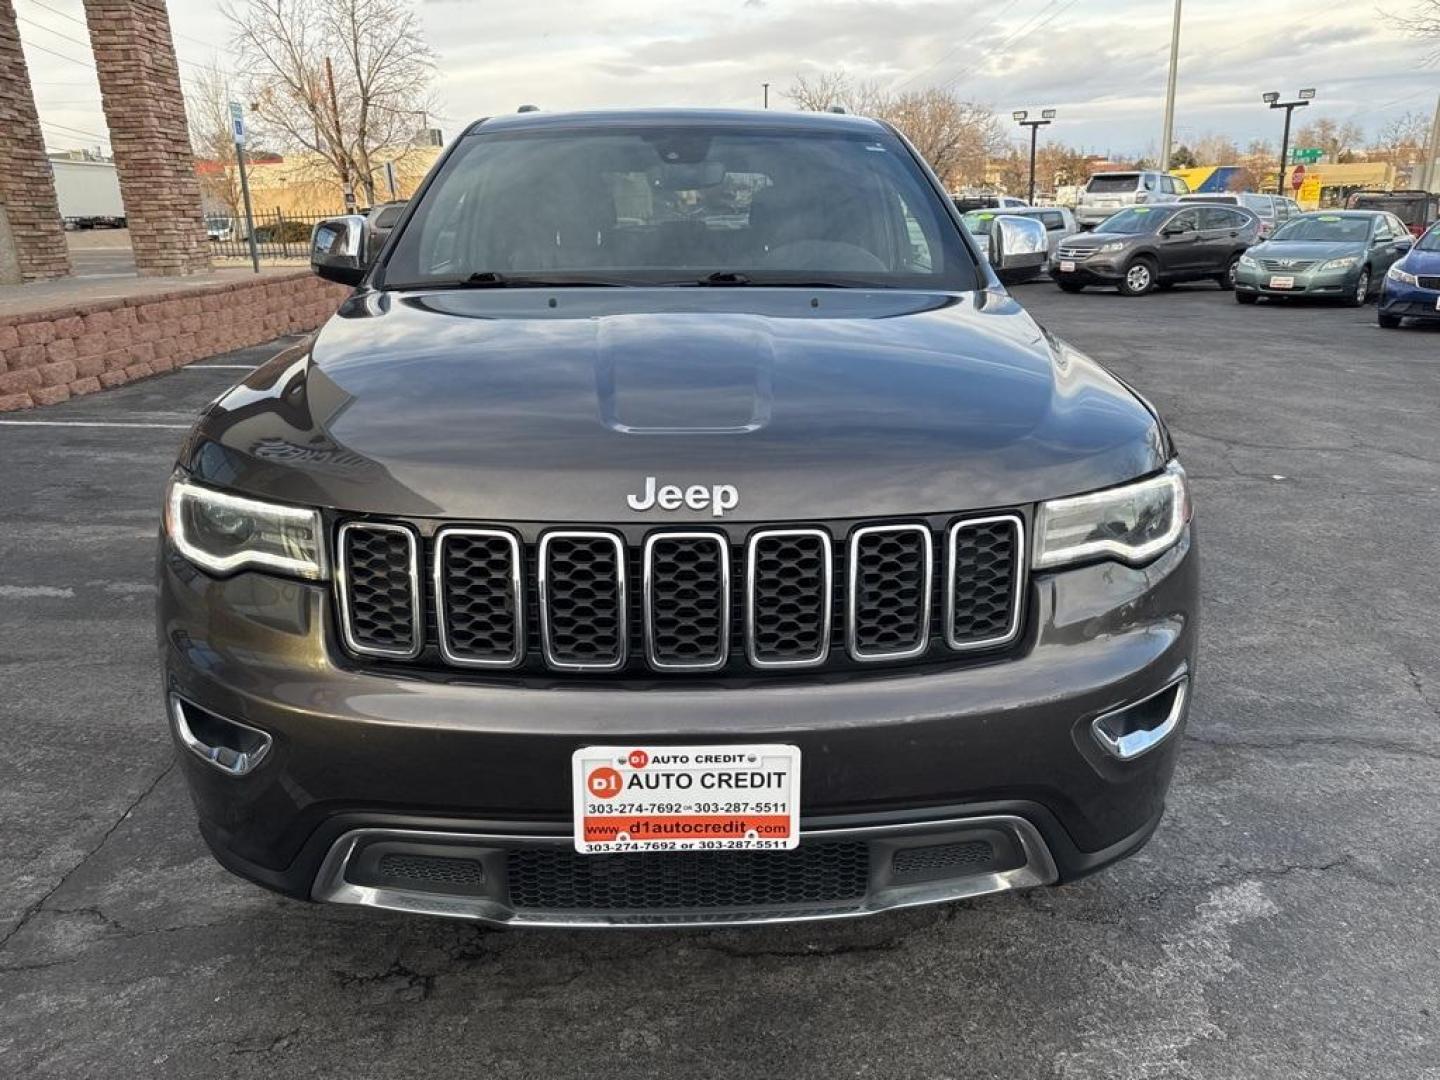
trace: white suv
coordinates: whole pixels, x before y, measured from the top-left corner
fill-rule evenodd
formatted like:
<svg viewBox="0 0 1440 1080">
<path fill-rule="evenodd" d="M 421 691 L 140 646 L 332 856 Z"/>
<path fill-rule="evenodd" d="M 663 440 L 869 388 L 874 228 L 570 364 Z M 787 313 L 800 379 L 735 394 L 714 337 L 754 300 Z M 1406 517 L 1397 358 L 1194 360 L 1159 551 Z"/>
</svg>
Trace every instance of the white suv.
<svg viewBox="0 0 1440 1080">
<path fill-rule="evenodd" d="M 1172 202 L 1180 195 L 1188 194 L 1190 189 L 1184 181 L 1167 173 L 1148 170 L 1098 173 L 1092 176 L 1079 196 L 1074 212 L 1080 227 L 1087 229 L 1092 228 L 1125 207 L 1150 202 Z"/>
</svg>

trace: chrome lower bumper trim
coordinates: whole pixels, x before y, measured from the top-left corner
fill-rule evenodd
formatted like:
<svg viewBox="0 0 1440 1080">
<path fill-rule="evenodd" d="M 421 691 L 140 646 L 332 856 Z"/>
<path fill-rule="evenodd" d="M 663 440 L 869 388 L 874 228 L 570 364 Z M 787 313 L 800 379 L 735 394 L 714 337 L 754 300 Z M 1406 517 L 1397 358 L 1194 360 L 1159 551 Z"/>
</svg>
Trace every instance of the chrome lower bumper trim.
<svg viewBox="0 0 1440 1080">
<path fill-rule="evenodd" d="M 690 927 L 756 925 L 854 918 L 911 907 L 942 903 L 1053 883 L 1059 877 L 1053 858 L 1038 831 L 1028 820 L 1014 815 L 991 815 L 868 827 L 802 831 L 802 841 L 858 840 L 872 842 L 919 840 L 943 842 L 948 834 L 981 829 L 1004 830 L 1023 853 L 1024 863 L 1013 869 L 983 872 L 914 884 L 889 883 L 873 869 L 867 894 L 853 903 L 789 908 L 688 911 L 667 909 L 648 912 L 533 911 L 513 908 L 498 898 L 453 895 L 353 883 L 346 878 L 347 869 L 361 842 L 381 840 L 450 846 L 463 845 L 483 849 L 546 846 L 572 847 L 570 835 L 543 836 L 381 828 L 353 830 L 342 835 L 331 847 L 318 872 L 312 890 L 313 900 L 472 920 L 512 927 L 589 928 Z"/>
</svg>

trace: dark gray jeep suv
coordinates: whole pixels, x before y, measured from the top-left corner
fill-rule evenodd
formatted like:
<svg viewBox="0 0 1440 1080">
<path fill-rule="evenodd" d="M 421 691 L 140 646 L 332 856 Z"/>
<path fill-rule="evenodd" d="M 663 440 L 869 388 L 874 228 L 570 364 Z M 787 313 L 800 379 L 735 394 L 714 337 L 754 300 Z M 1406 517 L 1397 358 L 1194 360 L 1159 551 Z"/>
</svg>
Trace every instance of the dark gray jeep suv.
<svg viewBox="0 0 1440 1080">
<path fill-rule="evenodd" d="M 651 111 L 511 116 L 474 123 L 444 155 L 372 262 L 358 217 L 316 227 L 313 260 L 321 275 L 355 286 L 332 320 L 212 403 L 185 441 L 168 491 L 159 563 L 159 629 L 168 711 L 207 842 L 225 867 L 295 897 L 530 925 L 688 925 L 852 916 L 1075 878 L 1137 850 L 1159 822 L 1189 701 L 1196 636 L 1197 563 L 1187 482 L 1165 427 L 1149 405 L 1099 365 L 1036 325 L 977 256 L 938 180 L 894 129 L 871 120 L 825 114 Z"/>
</svg>

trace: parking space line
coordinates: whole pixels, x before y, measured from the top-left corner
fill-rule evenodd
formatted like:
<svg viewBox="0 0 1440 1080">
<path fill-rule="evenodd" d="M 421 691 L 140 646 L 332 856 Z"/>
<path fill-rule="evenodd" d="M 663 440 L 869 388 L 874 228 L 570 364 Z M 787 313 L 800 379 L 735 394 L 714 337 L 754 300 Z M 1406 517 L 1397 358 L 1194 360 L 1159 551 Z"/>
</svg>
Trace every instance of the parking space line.
<svg viewBox="0 0 1440 1080">
<path fill-rule="evenodd" d="M 173 424 L 168 423 L 129 421 L 38 420 L 0 420 L 0 426 L 84 427 L 103 428 L 140 428 L 188 430 L 194 425 L 190 423 Z"/>
</svg>

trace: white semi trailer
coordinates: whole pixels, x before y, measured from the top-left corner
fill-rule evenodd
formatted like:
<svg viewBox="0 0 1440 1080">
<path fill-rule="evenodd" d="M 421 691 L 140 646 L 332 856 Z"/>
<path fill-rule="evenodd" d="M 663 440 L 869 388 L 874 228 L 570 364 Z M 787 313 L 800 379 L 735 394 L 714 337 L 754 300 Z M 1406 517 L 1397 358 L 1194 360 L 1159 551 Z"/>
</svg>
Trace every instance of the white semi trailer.
<svg viewBox="0 0 1440 1080">
<path fill-rule="evenodd" d="M 118 228 L 126 226 L 126 217 L 115 165 L 109 161 L 51 160 L 60 213 L 68 229 Z"/>
</svg>

